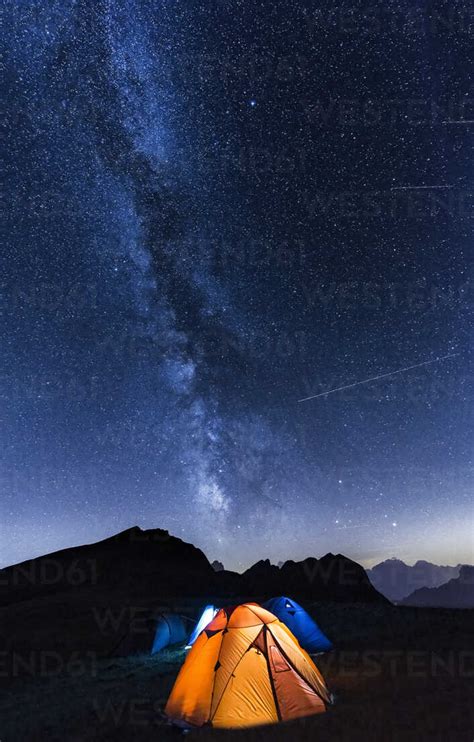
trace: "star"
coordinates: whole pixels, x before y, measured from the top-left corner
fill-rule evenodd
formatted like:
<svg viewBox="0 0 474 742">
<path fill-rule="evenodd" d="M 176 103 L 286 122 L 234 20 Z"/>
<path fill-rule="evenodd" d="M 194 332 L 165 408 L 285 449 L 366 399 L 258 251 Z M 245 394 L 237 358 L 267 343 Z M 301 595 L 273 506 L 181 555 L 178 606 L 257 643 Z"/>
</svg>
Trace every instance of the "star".
<svg viewBox="0 0 474 742">
<path fill-rule="evenodd" d="M 42 14 L 10 11 L 6 135 L 9 240 L 1 283 L 0 342 L 2 349 L 2 497 L 2 560 L 13 563 L 35 554 L 97 539 L 136 524 L 168 529 L 234 568 L 267 557 L 276 561 L 330 551 L 357 558 L 356 539 L 367 554 L 460 562 L 472 561 L 468 518 L 470 421 L 468 409 L 469 339 L 472 316 L 469 289 L 469 186 L 472 182 L 471 137 L 467 92 L 472 82 L 461 34 L 438 49 L 443 64 L 431 67 L 422 55 L 414 66 L 404 34 L 387 34 L 388 63 L 381 63 L 377 34 L 348 34 L 334 42 L 333 34 L 308 34 L 308 19 L 296 3 L 282 11 L 264 3 L 221 3 L 219 15 L 210 14 L 205 3 L 184 3 L 187 12 L 174 14 L 161 5 L 123 3 L 123 13 L 110 13 L 110 3 L 43 3 Z M 433 91 L 446 90 L 446 70 L 453 70 L 453 105 L 431 105 Z M 317 545 L 307 523 L 318 523 Z M 393 516 L 405 513 L 402 529 Z"/>
</svg>

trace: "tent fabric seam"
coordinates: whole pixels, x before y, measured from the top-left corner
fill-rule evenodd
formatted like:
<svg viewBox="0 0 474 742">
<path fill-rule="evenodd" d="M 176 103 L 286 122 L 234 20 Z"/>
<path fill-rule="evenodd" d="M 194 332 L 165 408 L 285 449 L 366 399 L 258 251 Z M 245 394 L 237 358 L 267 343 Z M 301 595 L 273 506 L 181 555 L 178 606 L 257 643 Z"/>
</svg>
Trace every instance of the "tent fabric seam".
<svg viewBox="0 0 474 742">
<path fill-rule="evenodd" d="M 254 607 L 248 604 L 245 604 L 245 607 L 249 609 L 259 620 L 260 623 L 265 623 L 252 608 Z M 274 622 L 279 619 L 273 614 L 270 615 L 274 616 L 274 620 L 268 623 L 274 623 Z M 266 609 L 262 609 L 267 611 L 269 613 L 271 612 Z M 260 624 L 256 624 L 254 625 L 258 625 Z"/>
<path fill-rule="evenodd" d="M 211 721 L 211 711 L 213 703 L 215 691 L 215 675 L 216 671 L 214 668 L 214 681 L 212 686 L 212 690 L 210 702 L 209 713 L 209 721 Z M 220 658 L 224 641 L 225 634 L 225 630 L 223 628 L 222 630 L 221 645 L 220 645 L 215 667 L 220 663 Z M 228 618 L 227 616 L 227 622 L 228 624 Z M 227 624 L 226 624 L 225 628 L 227 628 Z M 209 642 L 209 636 L 208 639 Z"/>
<path fill-rule="evenodd" d="M 228 686 L 231 680 L 234 676 L 234 673 L 240 663 L 252 647 L 252 645 L 248 645 L 250 646 L 244 651 L 230 674 L 228 679 L 221 694 L 221 695 L 212 715 L 209 713 L 209 721 L 213 722 L 212 721 L 215 716 L 220 705 L 222 701 Z M 213 696 L 211 699 L 211 709 L 212 707 Z M 215 688 L 215 682 L 214 685 Z"/>
<path fill-rule="evenodd" d="M 265 655 L 270 684 L 273 698 L 277 715 L 279 721 L 282 721 L 282 717 L 275 686 L 270 663 L 270 659 L 268 649 L 268 639 L 267 634 L 268 630 L 265 626 L 264 637 L 265 635 L 265 648 L 266 650 Z"/>
</svg>

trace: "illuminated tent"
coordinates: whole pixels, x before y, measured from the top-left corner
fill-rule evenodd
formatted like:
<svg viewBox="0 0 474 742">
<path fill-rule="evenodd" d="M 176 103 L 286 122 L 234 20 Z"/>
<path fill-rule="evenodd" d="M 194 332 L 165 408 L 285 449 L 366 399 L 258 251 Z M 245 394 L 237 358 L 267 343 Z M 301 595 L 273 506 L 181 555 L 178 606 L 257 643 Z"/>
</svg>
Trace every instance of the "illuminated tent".
<svg viewBox="0 0 474 742">
<path fill-rule="evenodd" d="M 211 605 L 207 605 L 204 609 L 199 620 L 194 629 L 191 635 L 188 640 L 188 648 L 194 644 L 196 640 L 199 635 L 214 618 L 219 610 L 215 606 Z"/>
<path fill-rule="evenodd" d="M 187 632 L 183 621 L 181 617 L 175 614 L 164 614 L 159 617 L 156 626 L 155 634 L 151 650 L 151 655 L 155 654 L 167 646 L 182 643 L 186 640 Z"/>
<path fill-rule="evenodd" d="M 297 603 L 292 599 L 282 596 L 270 599 L 263 604 L 264 609 L 265 608 L 276 616 L 287 626 L 297 639 L 300 645 L 308 652 L 323 652 L 330 651 L 333 647 L 333 645 L 306 611 Z"/>
<path fill-rule="evenodd" d="M 118 645 L 112 653 L 115 656 L 128 656 L 142 654 L 155 654 L 167 646 L 185 642 L 188 632 L 181 616 L 167 613 L 139 617 L 131 623 L 127 633 L 123 636 Z"/>
<path fill-rule="evenodd" d="M 324 712 L 331 699 L 323 679 L 310 657 L 300 646 L 287 627 L 272 614 L 257 604 L 250 603 L 231 608 L 221 609 L 213 620 L 198 637 L 188 654 L 175 683 L 165 708 L 165 713 L 170 721 L 184 727 L 208 725 L 215 727 L 246 727 L 277 722 Z"/>
</svg>

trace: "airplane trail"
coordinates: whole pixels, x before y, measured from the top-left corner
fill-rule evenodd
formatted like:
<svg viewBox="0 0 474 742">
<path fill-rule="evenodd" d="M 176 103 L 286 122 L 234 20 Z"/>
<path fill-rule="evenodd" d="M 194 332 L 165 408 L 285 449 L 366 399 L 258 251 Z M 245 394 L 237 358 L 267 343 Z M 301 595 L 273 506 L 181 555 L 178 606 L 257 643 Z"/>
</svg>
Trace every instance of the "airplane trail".
<svg viewBox="0 0 474 742">
<path fill-rule="evenodd" d="M 435 185 L 413 186 L 400 186 L 392 187 L 391 190 L 420 190 L 443 189 L 449 189 L 454 187 L 453 185 L 447 184 L 445 185 Z"/>
<path fill-rule="evenodd" d="M 297 400 L 299 402 L 304 402 L 334 393 L 340 391 L 355 387 L 359 385 L 365 384 L 373 381 L 391 376 L 416 368 L 444 360 L 459 355 L 459 353 L 453 353 L 455 354 L 450 354 L 402 368 L 394 371 L 385 373 L 346 385 L 323 392 L 304 398 Z"/>
</svg>

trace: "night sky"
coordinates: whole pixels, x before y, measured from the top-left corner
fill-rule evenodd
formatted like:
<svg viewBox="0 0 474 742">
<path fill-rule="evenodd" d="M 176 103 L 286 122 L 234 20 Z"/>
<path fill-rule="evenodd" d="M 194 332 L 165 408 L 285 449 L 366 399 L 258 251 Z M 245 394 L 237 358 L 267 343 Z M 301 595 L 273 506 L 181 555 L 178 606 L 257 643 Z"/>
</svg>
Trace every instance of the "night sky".
<svg viewBox="0 0 474 742">
<path fill-rule="evenodd" d="M 239 570 L 266 556 L 274 561 L 341 552 L 368 565 L 391 556 L 456 564 L 473 561 L 473 511 L 470 262 L 472 252 L 474 99 L 472 6 L 455 0 L 297 2 L 234 0 L 19 0 L 6 6 L 6 59 L 7 239 L 1 254 L 1 372 L 0 565 L 72 545 L 97 540 L 134 525 L 163 528 L 203 549 L 209 558 Z M 427 361 L 435 362 L 304 402 L 303 398 Z"/>
</svg>

